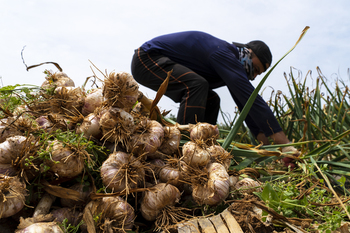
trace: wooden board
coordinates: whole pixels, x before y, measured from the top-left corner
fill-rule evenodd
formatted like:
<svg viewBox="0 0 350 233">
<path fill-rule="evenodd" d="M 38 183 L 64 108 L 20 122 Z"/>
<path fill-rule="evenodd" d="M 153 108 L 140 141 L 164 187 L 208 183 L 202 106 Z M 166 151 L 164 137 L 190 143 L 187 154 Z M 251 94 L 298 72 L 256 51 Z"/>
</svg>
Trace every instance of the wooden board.
<svg viewBox="0 0 350 233">
<path fill-rule="evenodd" d="M 199 221 L 198 222 L 201 228 L 202 228 L 202 232 L 205 233 L 217 233 L 217 232 L 210 220 L 205 218 L 201 218 L 197 220 Z"/>
<path fill-rule="evenodd" d="M 239 233 L 244 233 L 242 229 L 232 214 L 226 209 L 220 214 L 225 221 L 230 232 Z"/>
<path fill-rule="evenodd" d="M 211 221 L 215 228 L 217 232 L 222 233 L 230 233 L 226 225 L 223 221 L 220 215 L 216 215 L 214 216 L 209 218 L 210 222 Z"/>
<path fill-rule="evenodd" d="M 193 219 L 184 223 L 179 223 L 178 226 L 177 231 L 178 229 L 178 233 L 201 233 L 198 227 L 198 224 L 197 219 Z"/>
</svg>

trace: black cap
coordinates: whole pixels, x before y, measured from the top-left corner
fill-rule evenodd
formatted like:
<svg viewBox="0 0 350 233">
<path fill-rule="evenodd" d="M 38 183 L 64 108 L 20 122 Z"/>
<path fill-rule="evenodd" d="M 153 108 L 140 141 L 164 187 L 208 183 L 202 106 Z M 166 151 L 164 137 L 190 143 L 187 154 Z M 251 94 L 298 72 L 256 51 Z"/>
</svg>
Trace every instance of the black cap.
<svg viewBox="0 0 350 233">
<path fill-rule="evenodd" d="M 265 69 L 265 72 L 267 69 L 266 64 L 267 62 L 270 66 L 272 62 L 272 55 L 270 50 L 268 46 L 262 41 L 258 40 L 254 40 L 246 44 L 244 44 L 233 42 L 232 43 L 238 47 L 246 47 L 252 49 L 252 50 L 257 57 L 258 57 Z"/>
</svg>

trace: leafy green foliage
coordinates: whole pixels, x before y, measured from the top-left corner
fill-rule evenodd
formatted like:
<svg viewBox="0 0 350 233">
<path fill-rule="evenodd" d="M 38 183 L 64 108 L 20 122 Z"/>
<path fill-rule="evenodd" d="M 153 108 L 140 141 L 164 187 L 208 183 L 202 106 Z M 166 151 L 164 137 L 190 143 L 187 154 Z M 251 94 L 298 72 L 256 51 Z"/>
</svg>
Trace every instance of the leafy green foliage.
<svg viewBox="0 0 350 233">
<path fill-rule="evenodd" d="M 23 85 L 18 84 L 14 85 L 10 85 L 6 86 L 0 88 L 0 103 L 1 107 L 5 110 L 9 110 L 11 112 L 18 106 L 30 101 L 35 100 L 36 96 L 35 91 L 39 91 L 39 87 L 32 85 Z M 3 113 L 1 113 L 0 117 L 4 117 Z"/>
</svg>

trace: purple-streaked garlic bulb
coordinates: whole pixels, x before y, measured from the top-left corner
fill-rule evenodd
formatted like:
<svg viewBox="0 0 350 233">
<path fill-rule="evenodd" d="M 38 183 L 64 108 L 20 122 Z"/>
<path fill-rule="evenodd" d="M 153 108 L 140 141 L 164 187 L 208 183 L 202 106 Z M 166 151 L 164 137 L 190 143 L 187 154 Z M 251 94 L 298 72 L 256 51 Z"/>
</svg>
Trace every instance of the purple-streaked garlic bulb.
<svg viewBox="0 0 350 233">
<path fill-rule="evenodd" d="M 81 124 L 82 125 L 77 126 L 76 131 L 77 134 L 83 133 L 84 137 L 85 137 L 88 139 L 90 139 L 90 137 L 95 137 L 93 138 L 100 139 L 102 136 L 102 131 L 100 125 L 100 117 L 94 113 L 90 113 L 90 114 L 86 116 Z"/>
<path fill-rule="evenodd" d="M 89 202 L 84 209 L 84 213 L 83 218 L 89 233 L 89 229 L 99 229 L 98 233 L 99 232 L 116 232 L 117 229 L 122 230 L 132 230 L 134 224 L 135 214 L 133 207 L 129 204 L 123 199 L 119 196 L 115 197 L 105 197 Z"/>
<path fill-rule="evenodd" d="M 182 183 L 183 177 L 183 175 L 181 171 L 178 167 L 174 167 L 169 165 L 164 165 L 159 172 L 159 179 L 162 183 L 166 183 L 171 184 L 177 187 L 178 187 L 182 186 L 183 182 Z"/>
<path fill-rule="evenodd" d="M 210 155 L 208 151 L 207 152 L 205 144 L 201 145 L 200 145 L 192 141 L 188 141 L 183 145 L 182 149 L 183 159 L 188 165 L 193 166 L 197 166 L 197 167 L 201 166 L 205 166 L 209 163 L 210 159 Z"/>
<path fill-rule="evenodd" d="M 5 174 L 11 176 L 13 176 L 17 174 L 18 170 L 16 167 L 17 162 L 23 157 L 21 157 L 24 153 L 25 149 L 29 147 L 30 141 L 31 140 L 24 136 L 11 136 L 13 137 L 8 137 L 5 142 L 0 143 L 0 174 Z"/>
<path fill-rule="evenodd" d="M 254 192 L 260 192 L 262 191 L 260 183 L 250 178 L 246 177 L 239 181 L 234 185 L 235 189 L 242 193 L 250 194 Z"/>
<path fill-rule="evenodd" d="M 67 225 L 70 224 L 74 226 L 78 225 L 79 223 L 82 219 L 82 212 L 78 211 L 79 210 L 75 208 L 71 208 L 66 207 L 62 208 L 57 208 L 53 209 L 50 213 L 54 218 L 56 222 L 62 223 L 66 218 L 67 220 Z"/>
<path fill-rule="evenodd" d="M 101 107 L 104 100 L 104 98 L 102 92 L 102 88 L 97 88 L 90 91 L 86 96 L 84 100 L 85 101 L 81 112 L 84 116 L 86 116 L 92 113 L 99 107 Z"/>
<path fill-rule="evenodd" d="M 103 112 L 101 113 L 100 124 L 103 136 L 102 140 L 103 139 L 113 143 L 119 143 L 124 144 L 128 141 L 135 130 L 134 120 L 131 114 L 119 108 L 114 108 L 112 107 L 107 109 L 102 109 Z"/>
<path fill-rule="evenodd" d="M 6 218 L 12 216 L 20 211 L 24 207 L 25 201 L 25 197 L 27 193 L 25 183 L 21 181 L 18 177 L 11 177 L 0 174 L 0 219 L 2 218 Z"/>
<path fill-rule="evenodd" d="M 174 206 L 180 199 L 181 194 L 179 190 L 174 186 L 170 184 L 160 183 L 151 188 L 150 190 L 144 192 L 144 196 L 141 202 L 141 213 L 144 218 L 148 221 L 154 221 L 166 206 Z"/>
<path fill-rule="evenodd" d="M 78 152 L 74 148 L 59 141 L 55 139 L 47 148 L 47 151 L 51 151 L 51 159 L 44 162 L 50 167 L 50 171 L 54 172 L 56 174 L 60 177 L 72 178 L 78 175 L 83 171 L 84 167 L 84 158 L 83 154 Z"/>
<path fill-rule="evenodd" d="M 23 228 L 18 229 L 14 232 L 17 233 L 64 233 L 64 232 L 61 228 L 57 222 L 38 222 L 31 224 Z"/>
<path fill-rule="evenodd" d="M 149 154 L 153 154 L 160 146 L 162 142 L 164 135 L 164 130 L 162 125 L 158 122 L 154 120 L 144 120 L 139 123 L 137 130 L 135 130 L 139 133 L 135 133 L 132 137 L 132 144 L 134 148 L 132 151 L 138 155 Z"/>
<path fill-rule="evenodd" d="M 219 163 L 210 163 L 207 170 L 208 172 L 208 181 L 205 185 L 196 184 L 192 186 L 193 190 L 192 195 L 193 199 L 199 204 L 201 205 L 205 204 L 210 205 L 216 205 L 220 203 L 226 199 L 229 193 L 230 189 L 230 183 L 229 176 L 224 166 Z"/>
<path fill-rule="evenodd" d="M 181 137 L 181 133 L 179 129 L 178 129 L 174 126 L 170 127 L 168 126 L 164 126 L 164 138 L 162 143 L 159 149 L 162 153 L 164 153 L 168 155 L 171 155 L 178 151 Z"/>
<path fill-rule="evenodd" d="M 101 167 L 100 171 L 102 180 L 104 185 L 115 192 L 119 192 L 125 190 L 138 187 L 144 180 L 145 176 L 145 172 L 142 163 L 136 158 L 130 154 L 121 151 L 117 151 L 109 155 L 108 159 L 104 161 Z"/>
<path fill-rule="evenodd" d="M 190 123 L 190 136 L 191 140 L 200 140 L 207 141 L 211 139 L 214 140 L 216 140 L 219 135 L 219 131 L 217 125 L 213 125 L 208 123 L 202 123 L 200 122 L 192 126 Z"/>
</svg>

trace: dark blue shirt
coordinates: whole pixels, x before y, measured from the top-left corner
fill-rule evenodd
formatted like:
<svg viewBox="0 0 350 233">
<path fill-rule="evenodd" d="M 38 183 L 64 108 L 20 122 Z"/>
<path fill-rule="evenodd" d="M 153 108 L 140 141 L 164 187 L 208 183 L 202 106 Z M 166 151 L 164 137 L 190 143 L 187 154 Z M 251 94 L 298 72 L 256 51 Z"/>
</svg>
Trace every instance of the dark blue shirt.
<svg viewBox="0 0 350 233">
<path fill-rule="evenodd" d="M 254 86 L 250 82 L 243 67 L 238 59 L 239 55 L 236 46 L 232 44 L 206 33 L 197 31 L 189 31 L 170 34 L 157 37 L 145 43 L 140 47 L 146 52 L 155 51 L 165 56 L 178 63 L 187 67 L 203 77 L 208 81 L 209 85 L 212 89 L 224 86 L 227 86 L 232 97 L 240 110 L 242 109 L 254 90 Z M 267 137 L 274 133 L 282 131 L 282 130 L 271 110 L 265 101 L 258 95 L 245 121 L 248 126 L 255 136 L 260 132 L 264 132 Z"/>
</svg>

